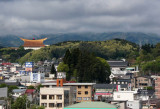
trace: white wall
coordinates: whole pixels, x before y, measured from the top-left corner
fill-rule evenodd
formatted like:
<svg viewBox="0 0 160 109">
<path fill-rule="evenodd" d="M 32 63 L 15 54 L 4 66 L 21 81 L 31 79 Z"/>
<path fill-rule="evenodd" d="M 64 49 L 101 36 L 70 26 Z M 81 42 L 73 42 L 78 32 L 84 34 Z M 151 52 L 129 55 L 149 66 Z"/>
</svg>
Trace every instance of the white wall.
<svg viewBox="0 0 160 109">
<path fill-rule="evenodd" d="M 116 100 L 124 100 L 133 101 L 134 99 L 134 92 L 126 91 L 122 91 L 118 92 L 114 92 L 113 95 L 113 99 Z"/>
</svg>

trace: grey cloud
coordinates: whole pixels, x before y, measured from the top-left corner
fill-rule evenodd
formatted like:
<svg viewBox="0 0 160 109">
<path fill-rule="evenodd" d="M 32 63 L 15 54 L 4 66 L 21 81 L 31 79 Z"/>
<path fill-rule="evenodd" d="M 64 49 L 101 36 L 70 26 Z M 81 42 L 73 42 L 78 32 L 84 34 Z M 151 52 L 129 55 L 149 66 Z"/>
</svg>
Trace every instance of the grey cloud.
<svg viewBox="0 0 160 109">
<path fill-rule="evenodd" d="M 130 0 L 132 1 L 124 0 L 6 0 L 8 1 L 2 0 L 0 3 L 0 35 L 9 34 L 13 34 L 26 36 L 34 34 L 54 33 L 73 32 L 110 32 L 114 31 L 137 32 L 157 33 L 160 34 L 159 30 L 160 28 L 160 20 L 159 22 L 160 17 L 159 13 L 160 7 L 159 8 L 160 0 Z"/>
</svg>

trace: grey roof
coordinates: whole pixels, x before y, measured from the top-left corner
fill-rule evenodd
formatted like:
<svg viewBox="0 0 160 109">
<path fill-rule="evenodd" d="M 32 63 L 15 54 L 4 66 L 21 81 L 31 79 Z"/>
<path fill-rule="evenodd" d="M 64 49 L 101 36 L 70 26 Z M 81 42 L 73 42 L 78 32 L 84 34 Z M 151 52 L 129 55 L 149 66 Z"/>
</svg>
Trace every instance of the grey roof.
<svg viewBox="0 0 160 109">
<path fill-rule="evenodd" d="M 94 84 L 93 87 L 97 89 L 114 89 L 112 88 L 116 89 L 117 85 L 118 84 Z M 121 88 L 127 88 L 129 86 L 126 84 L 121 84 Z"/>
<path fill-rule="evenodd" d="M 15 89 L 14 88 L 13 93 L 20 93 L 26 91 L 26 89 Z"/>
<path fill-rule="evenodd" d="M 128 62 L 124 61 L 126 62 L 122 61 L 108 61 L 110 60 L 107 61 L 111 68 L 112 67 L 127 67 L 128 66 Z"/>
<path fill-rule="evenodd" d="M 0 88 L 0 97 L 7 97 L 8 88 L 6 87 L 2 88 Z"/>
<path fill-rule="evenodd" d="M 0 84 L 4 83 L 10 86 L 10 85 L 14 85 L 19 86 L 20 84 L 20 82 L 10 82 L 0 81 Z"/>
</svg>

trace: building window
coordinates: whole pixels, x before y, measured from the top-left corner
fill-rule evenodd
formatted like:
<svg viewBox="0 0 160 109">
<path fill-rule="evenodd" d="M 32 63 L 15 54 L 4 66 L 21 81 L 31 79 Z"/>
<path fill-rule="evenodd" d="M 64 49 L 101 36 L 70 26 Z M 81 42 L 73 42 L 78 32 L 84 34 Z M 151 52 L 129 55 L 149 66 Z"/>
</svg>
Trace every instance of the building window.
<svg viewBox="0 0 160 109">
<path fill-rule="evenodd" d="M 85 95 L 88 95 L 88 91 L 85 91 Z"/>
<path fill-rule="evenodd" d="M 85 86 L 86 90 L 88 87 L 89 86 Z"/>
<path fill-rule="evenodd" d="M 90 100 L 90 97 L 83 97 L 83 100 Z"/>
<path fill-rule="evenodd" d="M 78 86 L 78 88 L 81 88 L 81 86 Z"/>
<path fill-rule="evenodd" d="M 41 103 L 41 106 L 47 107 L 47 103 Z"/>
<path fill-rule="evenodd" d="M 47 99 L 47 95 L 41 95 L 41 99 Z"/>
<path fill-rule="evenodd" d="M 82 97 L 77 97 L 77 100 L 82 100 Z"/>
<path fill-rule="evenodd" d="M 54 103 L 49 103 L 49 107 L 54 107 Z"/>
<path fill-rule="evenodd" d="M 57 99 L 60 100 L 62 99 L 62 95 L 57 95 Z"/>
<path fill-rule="evenodd" d="M 62 103 L 57 103 L 57 107 L 62 107 Z"/>
<path fill-rule="evenodd" d="M 81 95 L 81 91 L 78 91 L 78 95 Z"/>
<path fill-rule="evenodd" d="M 49 99 L 54 99 L 54 95 L 49 95 Z"/>
</svg>

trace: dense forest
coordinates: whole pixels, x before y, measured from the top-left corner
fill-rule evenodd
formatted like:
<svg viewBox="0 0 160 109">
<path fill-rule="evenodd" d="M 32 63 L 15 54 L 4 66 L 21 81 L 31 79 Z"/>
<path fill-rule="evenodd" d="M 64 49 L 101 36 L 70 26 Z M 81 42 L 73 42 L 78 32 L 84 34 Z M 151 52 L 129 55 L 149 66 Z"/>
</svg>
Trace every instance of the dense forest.
<svg viewBox="0 0 160 109">
<path fill-rule="evenodd" d="M 111 74 L 109 65 L 108 64 L 106 60 L 102 58 L 98 57 L 97 57 L 93 54 L 84 50 L 80 50 L 79 48 L 74 48 L 76 49 L 68 50 L 67 50 L 63 59 L 63 61 L 58 67 L 58 71 L 67 72 L 67 80 L 72 80 L 80 82 L 88 82 L 105 83 L 109 83 L 109 75 Z"/>
</svg>

